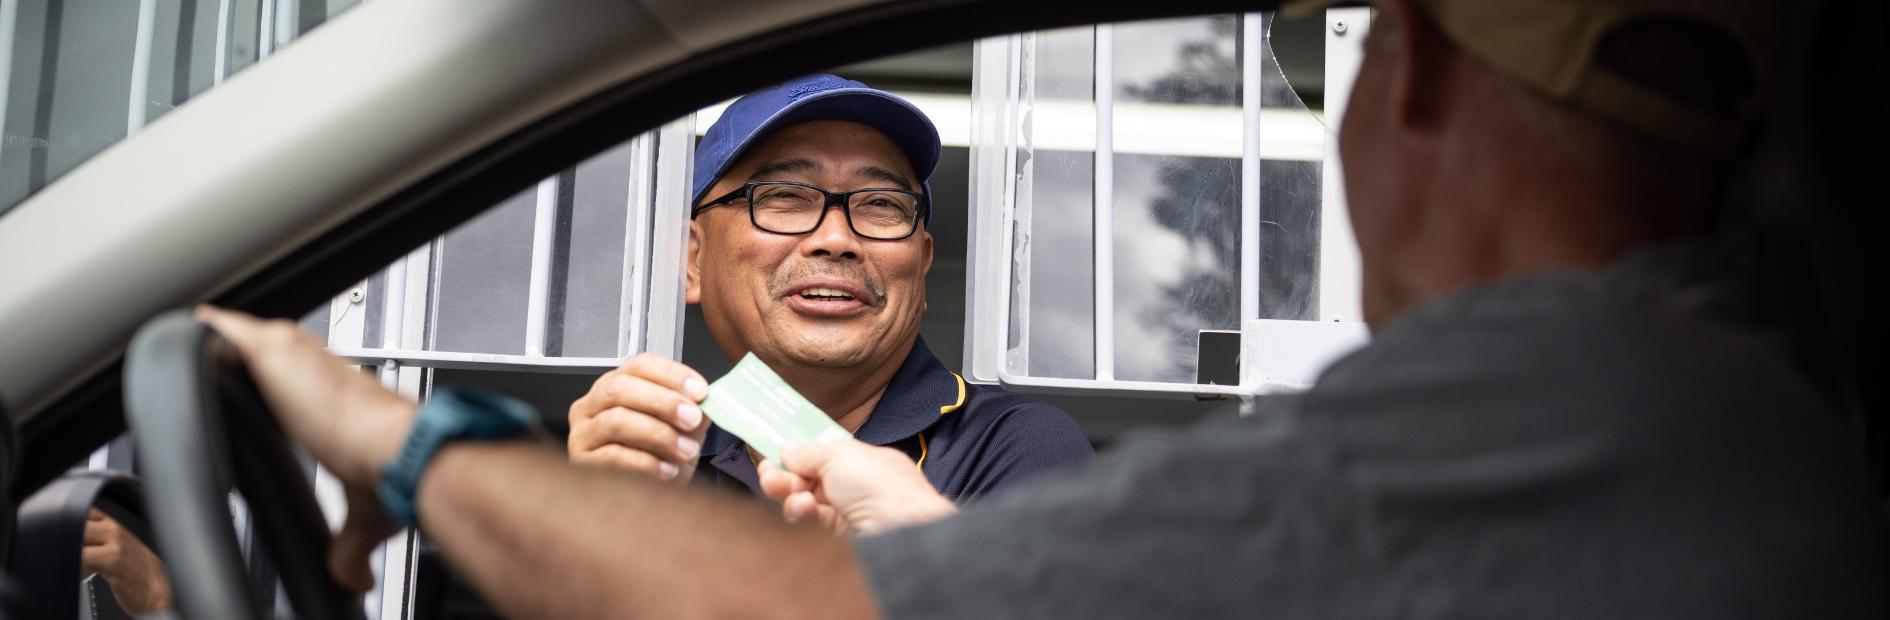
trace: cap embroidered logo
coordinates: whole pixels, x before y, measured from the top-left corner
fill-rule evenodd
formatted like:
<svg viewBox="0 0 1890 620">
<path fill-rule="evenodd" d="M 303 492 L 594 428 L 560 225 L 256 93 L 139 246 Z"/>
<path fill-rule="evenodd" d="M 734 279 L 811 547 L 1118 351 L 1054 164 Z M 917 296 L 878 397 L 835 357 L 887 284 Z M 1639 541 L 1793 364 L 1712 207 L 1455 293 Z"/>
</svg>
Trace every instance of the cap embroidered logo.
<svg viewBox="0 0 1890 620">
<path fill-rule="evenodd" d="M 813 83 L 798 85 L 791 90 L 788 98 L 789 102 L 795 102 L 808 95 L 821 92 L 842 88 L 846 86 L 845 82 L 831 81 L 826 81 L 822 81 Z"/>
</svg>

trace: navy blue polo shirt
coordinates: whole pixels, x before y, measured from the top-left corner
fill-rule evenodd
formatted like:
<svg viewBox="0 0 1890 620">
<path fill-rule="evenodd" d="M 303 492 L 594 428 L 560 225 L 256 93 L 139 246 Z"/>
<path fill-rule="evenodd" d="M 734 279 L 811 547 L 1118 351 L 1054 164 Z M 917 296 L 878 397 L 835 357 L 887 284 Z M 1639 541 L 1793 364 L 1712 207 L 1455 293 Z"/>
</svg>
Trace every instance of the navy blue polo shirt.
<svg viewBox="0 0 1890 620">
<path fill-rule="evenodd" d="M 969 383 L 946 369 L 919 337 L 866 422 L 853 435 L 868 444 L 898 448 L 910 456 L 940 494 L 959 502 L 983 498 L 1032 475 L 1090 459 L 1095 454 L 1085 435 L 1065 412 L 1046 402 L 996 387 Z M 711 426 L 691 485 L 761 495 L 758 474 L 743 441 L 718 426 Z"/>
</svg>

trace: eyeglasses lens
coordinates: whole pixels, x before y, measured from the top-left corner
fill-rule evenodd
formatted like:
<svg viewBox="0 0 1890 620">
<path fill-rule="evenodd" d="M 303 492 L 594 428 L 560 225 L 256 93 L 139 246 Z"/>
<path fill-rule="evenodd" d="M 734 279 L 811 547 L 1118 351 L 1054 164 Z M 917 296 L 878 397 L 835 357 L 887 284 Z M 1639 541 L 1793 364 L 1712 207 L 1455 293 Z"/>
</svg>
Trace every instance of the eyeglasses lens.
<svg viewBox="0 0 1890 620">
<path fill-rule="evenodd" d="M 797 234 L 811 231 L 819 223 L 826 206 L 825 196 L 815 188 L 793 185 L 763 185 L 754 187 L 752 209 L 756 224 L 766 230 L 787 234 Z M 848 207 L 855 232 L 864 236 L 876 238 L 899 238 L 910 234 L 915 226 L 919 200 L 917 196 L 893 191 L 863 191 L 850 196 Z"/>
</svg>

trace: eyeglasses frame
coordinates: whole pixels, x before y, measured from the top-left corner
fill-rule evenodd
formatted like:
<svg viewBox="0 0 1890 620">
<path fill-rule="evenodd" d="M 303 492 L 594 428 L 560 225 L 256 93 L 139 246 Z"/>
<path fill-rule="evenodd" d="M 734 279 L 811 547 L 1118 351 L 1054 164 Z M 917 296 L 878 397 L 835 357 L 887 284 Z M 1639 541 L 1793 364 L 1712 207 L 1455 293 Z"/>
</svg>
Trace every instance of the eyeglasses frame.
<svg viewBox="0 0 1890 620">
<path fill-rule="evenodd" d="M 812 233 L 820 228 L 827 214 L 836 204 L 840 207 L 850 232 L 864 239 L 883 241 L 895 241 L 909 238 L 919 230 L 921 222 L 929 222 L 930 201 L 928 196 L 923 193 L 893 188 L 866 188 L 844 192 L 834 192 L 805 183 L 778 181 L 759 181 L 745 184 L 741 187 L 694 209 L 691 214 L 691 221 L 710 208 L 731 203 L 739 198 L 747 200 L 750 223 L 757 229 L 768 233 L 792 236 Z M 781 232 L 764 227 L 755 219 L 752 193 L 757 186 L 777 186 L 781 185 L 802 187 L 818 191 L 823 195 L 825 203 L 813 226 L 801 232 Z M 896 237 L 876 237 L 862 233 L 855 227 L 851 217 L 850 199 L 852 195 L 865 192 L 894 192 L 913 196 L 919 199 L 919 204 L 912 227 L 906 234 Z"/>
</svg>

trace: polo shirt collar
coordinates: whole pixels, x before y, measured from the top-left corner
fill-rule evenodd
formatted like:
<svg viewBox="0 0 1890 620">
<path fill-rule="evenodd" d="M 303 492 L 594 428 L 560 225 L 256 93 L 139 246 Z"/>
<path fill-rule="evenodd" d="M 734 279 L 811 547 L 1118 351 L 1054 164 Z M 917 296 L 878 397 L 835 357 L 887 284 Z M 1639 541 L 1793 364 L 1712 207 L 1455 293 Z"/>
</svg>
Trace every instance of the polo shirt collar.
<svg viewBox="0 0 1890 620">
<path fill-rule="evenodd" d="M 908 356 L 896 372 L 868 420 L 854 434 L 855 438 L 876 446 L 888 445 L 920 433 L 939 421 L 942 415 L 961 407 L 966 396 L 964 385 L 957 375 L 950 372 L 930 351 L 922 337 L 917 337 Z"/>
</svg>

